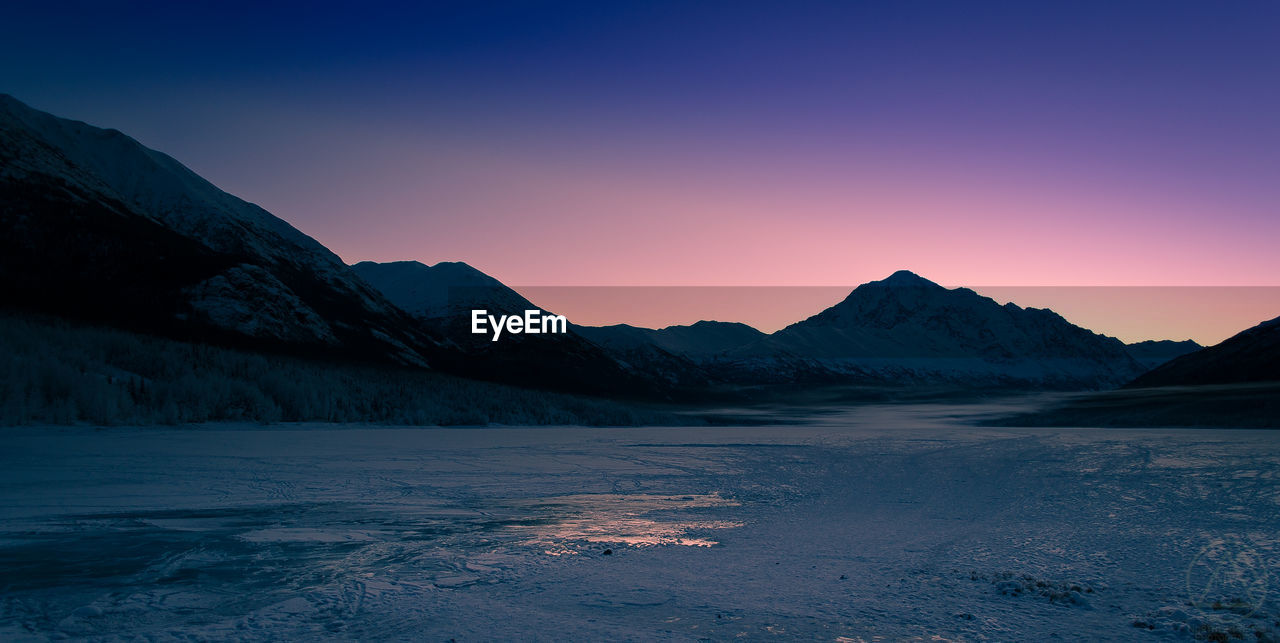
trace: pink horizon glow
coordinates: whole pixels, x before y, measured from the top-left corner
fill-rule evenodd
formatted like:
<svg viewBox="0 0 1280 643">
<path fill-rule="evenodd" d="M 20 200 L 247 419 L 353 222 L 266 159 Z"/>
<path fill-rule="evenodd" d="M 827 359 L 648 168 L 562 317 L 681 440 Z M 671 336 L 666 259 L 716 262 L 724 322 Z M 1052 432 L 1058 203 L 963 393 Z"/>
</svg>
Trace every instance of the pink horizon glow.
<svg viewBox="0 0 1280 643">
<path fill-rule="evenodd" d="M 1280 287 L 1280 118 L 1280 66 L 1275 33 L 1280 4 L 1247 3 L 1004 3 L 977 11 L 962 3 L 829 3 L 800 7 L 784 3 L 593 3 L 560 11 L 518 3 L 410 3 L 389 13 L 320 4 L 255 12 L 254 19 L 197 3 L 176 3 L 167 11 L 125 12 L 106 5 L 69 12 L 43 2 L 14 7 L 13 23 L 27 25 L 0 42 L 4 91 L 41 110 L 122 131 L 182 162 L 221 188 L 269 210 L 331 249 L 346 261 L 464 261 L 507 284 L 527 286 L 810 286 L 850 288 L 905 268 L 940 284 L 993 284 L 1005 287 Z M 1085 327 L 1123 337 L 1190 338 L 1209 342 L 1280 313 L 1270 301 L 1136 307 L 1121 299 L 1102 305 L 1059 294 L 1045 303 Z M 786 296 L 769 318 L 730 306 L 706 315 L 782 325 L 839 300 L 790 303 Z M 605 305 L 584 303 L 578 316 L 607 318 Z M 694 321 L 676 305 L 670 323 Z"/>
<path fill-rule="evenodd" d="M 1002 304 L 1012 302 L 1022 307 L 1049 308 L 1076 325 L 1131 343 L 1146 340 L 1193 340 L 1208 347 L 1247 328 L 1280 315 L 1280 287 L 1003 287 L 975 287 L 975 291 Z M 769 333 L 813 315 L 843 300 L 853 288 L 833 286 L 787 287 L 591 287 L 523 286 L 514 288 L 536 305 L 566 316 L 574 323 L 592 326 L 623 324 L 647 328 L 686 325 L 705 320 L 740 322 Z"/>
</svg>

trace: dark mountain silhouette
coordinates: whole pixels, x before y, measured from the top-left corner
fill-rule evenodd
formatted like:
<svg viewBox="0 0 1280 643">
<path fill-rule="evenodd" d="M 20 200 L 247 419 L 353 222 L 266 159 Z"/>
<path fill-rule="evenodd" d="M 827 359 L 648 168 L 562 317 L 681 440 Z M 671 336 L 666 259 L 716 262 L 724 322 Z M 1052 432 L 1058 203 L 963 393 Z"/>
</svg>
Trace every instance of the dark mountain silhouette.
<svg viewBox="0 0 1280 643">
<path fill-rule="evenodd" d="M 601 327 L 579 327 L 578 333 L 604 346 L 620 349 L 633 349 L 648 345 L 673 353 L 693 357 L 704 357 L 720 353 L 746 345 L 766 337 L 764 333 L 746 324 L 731 322 L 708 321 L 704 320 L 690 325 L 675 325 L 659 329 L 640 328 L 624 324 Z"/>
<path fill-rule="evenodd" d="M 362 263 L 350 268 L 324 246 L 262 209 L 223 192 L 166 155 L 150 150 L 122 133 L 52 116 L 0 95 L 0 283 L 8 297 L 5 306 L 63 315 L 186 339 L 424 367 L 475 377 L 538 387 L 664 399 L 720 385 L 811 382 L 898 384 L 944 382 L 981 386 L 1099 387 L 1128 380 L 1142 371 L 1121 342 L 1072 325 L 1052 311 L 1000 305 L 967 289 L 946 289 L 905 270 L 856 288 L 845 301 L 769 336 L 743 324 L 707 321 L 655 330 L 622 326 L 591 328 L 572 326 L 569 335 L 511 336 L 499 344 L 469 332 L 470 309 L 484 308 L 495 314 L 517 313 L 538 307 L 489 276 L 462 263 Z"/>
<path fill-rule="evenodd" d="M 633 397 L 668 398 L 681 378 L 649 373 L 614 358 L 594 344 L 575 336 L 542 336 L 542 343 L 514 335 L 497 347 L 449 314 L 479 302 L 516 312 L 533 306 L 505 286 L 463 264 L 423 265 L 411 262 L 352 269 L 322 245 L 266 211 L 218 189 L 170 157 L 147 148 L 118 131 L 102 129 L 35 110 L 8 96 L 0 96 L 0 281 L 9 308 L 48 313 L 178 338 L 307 356 L 426 367 L 477 378 L 543 388 Z M 396 297 L 394 303 L 358 275 L 361 270 Z"/>
<path fill-rule="evenodd" d="M 0 282 L 8 306 L 56 313 L 179 337 L 424 366 L 440 348 L 440 341 L 412 325 L 412 320 L 356 276 L 328 249 L 264 210 L 220 190 L 168 156 L 149 149 L 116 130 L 102 129 L 35 110 L 8 96 L 0 95 Z"/>
<path fill-rule="evenodd" d="M 506 335 L 497 343 L 488 335 L 476 335 L 471 332 L 471 310 L 486 310 L 491 315 L 521 315 L 527 310 L 543 310 L 496 279 L 462 262 L 444 262 L 429 266 L 413 260 L 387 263 L 361 262 L 351 268 L 399 307 L 411 313 L 429 333 L 448 337 L 460 350 L 458 358 L 436 357 L 445 367 L 462 374 L 561 389 L 608 393 L 614 395 L 666 399 L 699 394 L 709 383 L 701 369 L 689 360 L 659 349 L 636 351 L 603 347 L 590 339 L 579 326 L 570 326 L 568 333 L 552 335 Z"/>
<path fill-rule="evenodd" d="M 1239 427 L 1280 428 L 1280 317 L 1246 330 L 1216 345 L 1184 354 L 1148 371 L 1120 389 L 1072 396 L 1040 409 L 991 420 L 993 424 L 1016 426 L 1211 427 Z M 1180 346 L 1187 342 L 1169 342 Z"/>
<path fill-rule="evenodd" d="M 1148 340 L 1125 345 L 1127 352 L 1145 368 L 1150 369 L 1176 358 L 1203 348 L 1200 344 L 1192 340 L 1175 341 L 1171 340 Z"/>
<path fill-rule="evenodd" d="M 538 307 L 496 279 L 462 262 L 442 262 L 429 266 L 416 261 L 401 261 L 381 263 L 366 261 L 350 266 L 356 273 L 403 310 L 420 319 L 435 319 L 469 315 L 471 309 L 487 309 L 492 313 L 514 314 Z"/>
<path fill-rule="evenodd" d="M 1220 343 L 1176 358 L 1134 379 L 1126 388 L 1261 382 L 1280 382 L 1280 318 L 1276 318 L 1243 331 Z"/>
</svg>

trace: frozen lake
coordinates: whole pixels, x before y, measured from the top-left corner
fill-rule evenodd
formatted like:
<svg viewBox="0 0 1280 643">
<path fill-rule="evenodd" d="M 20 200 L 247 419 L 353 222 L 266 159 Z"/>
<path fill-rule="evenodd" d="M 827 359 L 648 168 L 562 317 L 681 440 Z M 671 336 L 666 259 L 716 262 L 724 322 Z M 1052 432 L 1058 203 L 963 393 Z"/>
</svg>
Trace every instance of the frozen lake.
<svg viewBox="0 0 1280 643">
<path fill-rule="evenodd" d="M 1044 639 L 1188 640 L 1217 633 L 1257 640 L 1280 631 L 1280 433 L 1262 431 L 973 428 L 960 422 L 973 406 L 872 406 L 797 426 L 690 428 L 476 428 L 442 429 L 311 426 L 164 428 L 0 428 L 0 639 L 180 637 L 262 639 L 571 639 L 1039 640 Z"/>
</svg>

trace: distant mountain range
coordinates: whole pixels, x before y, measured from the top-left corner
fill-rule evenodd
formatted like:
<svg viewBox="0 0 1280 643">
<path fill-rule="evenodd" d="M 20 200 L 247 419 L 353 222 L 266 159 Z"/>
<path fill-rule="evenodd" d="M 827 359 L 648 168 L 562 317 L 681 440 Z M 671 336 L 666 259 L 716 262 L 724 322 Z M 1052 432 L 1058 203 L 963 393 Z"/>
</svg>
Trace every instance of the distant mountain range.
<svg viewBox="0 0 1280 643">
<path fill-rule="evenodd" d="M 1275 318 L 1243 331 L 1216 345 L 1182 355 L 1142 375 L 1129 384 L 1130 388 L 1145 387 L 1266 382 L 1280 382 L 1280 318 Z"/>
<path fill-rule="evenodd" d="M 8 96 L 0 95 L 0 284 L 8 307 L 55 314 L 179 338 L 311 356 L 418 367 L 518 384 L 619 396 L 666 397 L 672 385 L 640 374 L 587 342 L 523 352 L 511 342 L 504 353 L 474 342 L 471 336 L 406 312 L 325 247 L 259 207 L 221 191 L 173 159 L 119 133 L 37 111 Z M 412 310 L 425 315 L 440 293 L 395 289 L 421 263 L 389 268 L 390 280 L 377 279 Z M 462 264 L 438 267 L 417 283 L 445 280 L 466 285 L 497 283 Z"/>
<path fill-rule="evenodd" d="M 495 343 L 488 335 L 474 335 L 471 331 L 471 310 L 482 309 L 493 315 L 518 315 L 539 307 L 492 277 L 462 262 L 443 262 L 429 266 L 412 260 L 386 263 L 360 262 L 350 268 L 385 295 L 390 301 L 413 316 L 421 328 L 434 335 L 447 336 L 460 350 L 447 364 L 453 372 L 486 379 L 502 372 L 504 381 L 597 392 L 605 385 L 610 394 L 643 397 L 681 398 L 707 390 L 710 381 L 696 364 L 660 349 L 636 352 L 610 349 L 584 338 L 575 325 L 569 334 L 532 336 L 510 335 Z"/>
<path fill-rule="evenodd" d="M 600 327 L 577 327 L 577 331 L 585 337 L 604 346 L 616 349 L 631 350 L 647 346 L 653 346 L 673 353 L 700 359 L 707 359 L 764 339 L 767 335 L 749 325 L 733 322 L 707 321 L 703 320 L 690 325 L 676 325 L 660 329 L 641 328 L 623 324 Z"/>
<path fill-rule="evenodd" d="M 1124 383 L 1146 370 L 1123 343 L 1073 325 L 1051 311 L 1000 305 L 967 289 L 947 289 L 905 270 L 859 287 L 843 301 L 817 315 L 769 335 L 740 323 L 707 321 L 655 330 L 624 325 L 573 328 L 574 333 L 642 370 L 662 361 L 664 373 L 703 371 L 710 379 L 731 385 L 787 382 L 940 383 L 967 385 L 1070 388 L 1096 388 Z M 490 277 L 463 264 L 441 264 L 430 267 L 410 261 L 390 264 L 356 264 L 355 269 L 399 306 L 425 317 L 464 319 L 471 307 L 513 311 L 536 306 Z M 1181 343 L 1152 343 L 1136 347 L 1143 360 L 1152 361 L 1192 348 Z"/>
<path fill-rule="evenodd" d="M 51 116 L 0 94 L 0 282 L 8 307 L 55 314 L 190 340 L 436 370 L 530 386 L 653 399 L 674 399 L 707 391 L 775 384 L 943 384 L 973 387 L 1096 388 L 1128 383 L 1153 364 L 1178 357 L 1139 381 L 1228 377 L 1240 363 L 1252 377 L 1270 377 L 1266 355 L 1274 356 L 1274 332 L 1265 324 L 1217 347 L 1183 355 L 1198 347 L 1188 342 L 1147 342 L 1131 346 L 1073 325 L 1052 311 L 998 304 L 965 288 L 947 289 L 905 270 L 856 288 L 844 300 L 818 314 L 769 335 L 740 323 L 708 321 L 659 329 L 572 326 L 569 335 L 513 336 L 498 344 L 468 331 L 470 309 L 513 314 L 539 307 L 492 277 L 463 263 L 363 262 L 349 267 L 324 246 L 264 210 L 220 190 L 168 156 L 148 149 L 122 133 Z"/>
<path fill-rule="evenodd" d="M 812 317 L 782 329 L 760 345 L 744 347 L 738 355 L 782 354 L 806 357 L 838 371 L 923 380 L 1062 387 L 1100 387 L 1122 382 L 1143 371 L 1118 340 L 1075 326 L 1052 311 L 999 304 L 966 288 L 947 289 L 907 271 L 900 271 L 883 280 L 858 286 L 844 301 Z"/>
<path fill-rule="evenodd" d="M 721 376 L 733 380 L 788 380 L 941 383 L 972 385 L 1092 388 L 1123 383 L 1145 370 L 1119 341 L 1073 325 L 1051 311 L 999 304 L 968 289 L 947 289 L 908 271 L 900 271 L 887 278 L 857 287 L 840 303 L 768 336 L 744 325 L 709 322 L 652 330 L 618 326 L 582 330 L 584 335 L 607 346 L 635 346 L 645 342 L 688 357 Z"/>
<path fill-rule="evenodd" d="M 1280 428 L 1280 317 L 1248 329 L 1216 345 L 1187 353 L 1149 371 L 1119 389 L 1070 396 L 1042 408 L 993 419 L 990 423 L 1013 426 L 1203 427 L 1237 427 Z"/>
<path fill-rule="evenodd" d="M 1183 355 L 1200 350 L 1203 346 L 1192 340 L 1175 341 L 1171 340 L 1148 340 L 1126 345 L 1126 349 L 1132 357 L 1148 370 Z"/>
</svg>

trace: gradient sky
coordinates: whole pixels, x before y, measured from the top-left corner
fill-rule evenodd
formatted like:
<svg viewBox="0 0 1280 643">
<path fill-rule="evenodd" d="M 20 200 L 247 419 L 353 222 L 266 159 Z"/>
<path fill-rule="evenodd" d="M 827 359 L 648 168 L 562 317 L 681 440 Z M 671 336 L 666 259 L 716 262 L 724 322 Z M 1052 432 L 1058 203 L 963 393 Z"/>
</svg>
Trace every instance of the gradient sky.
<svg viewBox="0 0 1280 643">
<path fill-rule="evenodd" d="M 326 244 L 346 260 L 463 260 L 512 285 L 847 286 L 910 269 L 942 284 L 980 286 L 1280 286 L 1280 4 L 1276 2 L 687 2 L 459 2 L 369 6 L 316 2 L 264 9 L 251 3 L 70 3 L 17 1 L 0 29 L 0 89 L 38 108 L 120 130 L 175 157 L 224 189 L 265 207 Z"/>
</svg>

